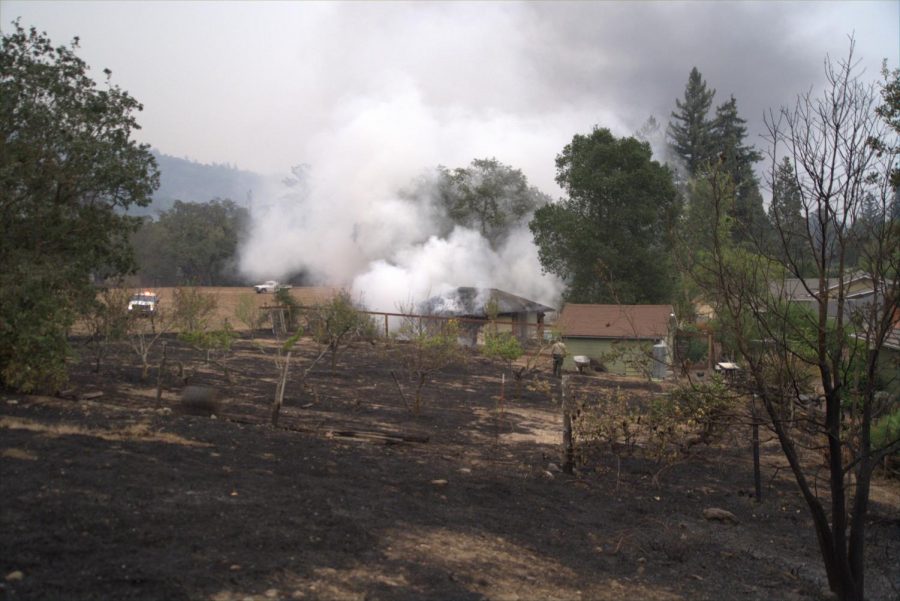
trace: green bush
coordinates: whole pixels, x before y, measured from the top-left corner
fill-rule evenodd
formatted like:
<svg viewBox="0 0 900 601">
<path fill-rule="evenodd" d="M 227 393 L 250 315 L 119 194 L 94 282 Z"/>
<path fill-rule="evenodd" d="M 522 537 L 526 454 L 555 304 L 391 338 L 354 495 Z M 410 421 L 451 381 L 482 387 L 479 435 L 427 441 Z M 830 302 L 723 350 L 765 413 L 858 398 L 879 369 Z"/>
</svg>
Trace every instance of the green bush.
<svg viewBox="0 0 900 601">
<path fill-rule="evenodd" d="M 301 307 L 300 303 L 294 299 L 289 289 L 285 288 L 278 288 L 275 293 L 275 298 L 276 304 L 284 308 L 286 312 L 285 319 L 285 327 L 288 333 L 297 331 Z"/>
<path fill-rule="evenodd" d="M 489 358 L 499 359 L 509 363 L 521 357 L 524 351 L 520 342 L 511 332 L 501 332 L 499 333 L 486 333 L 484 339 L 484 345 L 482 351 L 483 355 Z"/>
<path fill-rule="evenodd" d="M 873 449 L 879 449 L 900 438 L 900 410 L 897 410 L 892 413 L 881 418 L 874 423 L 871 430 L 871 441 Z M 899 449 L 890 454 L 893 458 L 900 459 L 900 449 Z"/>
<path fill-rule="evenodd" d="M 184 332 L 202 332 L 207 330 L 209 320 L 217 306 L 217 300 L 214 295 L 202 292 L 199 288 L 191 287 L 189 288 L 177 288 L 174 292 L 174 301 L 173 316 L 176 325 Z"/>
<path fill-rule="evenodd" d="M 731 410 L 737 398 L 718 377 L 702 384 L 681 386 L 666 394 L 647 399 L 628 390 L 610 389 L 593 398 L 583 398 L 576 401 L 578 409 L 575 425 L 577 438 L 585 444 L 597 443 L 613 449 L 623 445 L 630 453 L 641 447 L 657 462 L 674 461 L 696 442 L 709 442 L 715 434 L 725 429 L 731 416 Z"/>
</svg>

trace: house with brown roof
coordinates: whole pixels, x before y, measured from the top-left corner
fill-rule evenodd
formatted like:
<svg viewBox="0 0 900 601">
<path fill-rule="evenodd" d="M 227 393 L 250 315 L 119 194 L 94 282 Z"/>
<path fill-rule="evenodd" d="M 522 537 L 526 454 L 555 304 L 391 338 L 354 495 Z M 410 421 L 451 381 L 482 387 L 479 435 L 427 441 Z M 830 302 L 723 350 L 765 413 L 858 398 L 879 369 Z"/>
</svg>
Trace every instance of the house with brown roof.
<svg viewBox="0 0 900 601">
<path fill-rule="evenodd" d="M 672 305 L 612 305 L 567 303 L 563 308 L 556 325 L 564 340 L 568 353 L 563 365 L 563 369 L 576 369 L 574 357 L 583 356 L 591 359 L 591 365 L 613 373 L 625 375 L 649 375 L 667 366 L 671 352 L 674 329 L 674 310 Z"/>
<path fill-rule="evenodd" d="M 489 313 L 496 312 L 496 322 L 494 326 L 498 332 L 510 332 L 523 342 L 530 338 L 543 338 L 545 314 L 555 312 L 554 308 L 499 289 L 471 287 L 459 287 L 447 290 L 443 294 L 432 297 L 419 305 L 420 312 L 427 315 L 462 318 L 461 328 L 466 332 L 465 343 L 475 346 L 482 330 L 492 317 Z"/>
</svg>

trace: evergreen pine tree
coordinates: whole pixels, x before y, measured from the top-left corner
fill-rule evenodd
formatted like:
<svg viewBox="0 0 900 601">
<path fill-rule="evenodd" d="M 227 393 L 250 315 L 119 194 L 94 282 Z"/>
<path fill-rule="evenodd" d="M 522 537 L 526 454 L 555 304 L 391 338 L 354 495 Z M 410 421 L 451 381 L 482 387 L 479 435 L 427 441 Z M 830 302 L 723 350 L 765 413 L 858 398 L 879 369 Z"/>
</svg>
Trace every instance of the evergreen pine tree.
<svg viewBox="0 0 900 601">
<path fill-rule="evenodd" d="M 735 200 L 732 216 L 739 226 L 734 230 L 738 241 L 745 240 L 763 241 L 769 234 L 769 223 L 765 213 L 757 179 L 752 166 L 763 158 L 754 147 L 744 144 L 747 134 L 746 121 L 739 116 L 735 97 L 731 96 L 729 100 L 717 107 L 711 130 L 711 149 L 717 156 L 721 169 L 730 176 L 734 186 Z"/>
<path fill-rule="evenodd" d="M 711 159 L 713 155 L 711 143 L 713 123 L 709 120 L 708 115 L 715 93 L 715 89 L 709 89 L 695 66 L 690 73 L 683 100 L 676 100 L 677 110 L 673 112 L 666 133 L 673 151 L 684 160 L 688 176 L 693 177 L 704 164 Z"/>
<path fill-rule="evenodd" d="M 794 261 L 794 275 L 804 277 L 812 275 L 812 258 L 809 254 L 809 230 L 802 199 L 801 191 L 798 185 L 794 167 L 790 159 L 786 156 L 776 169 L 772 191 L 772 200 L 769 210 L 769 219 L 774 225 L 780 239 L 776 241 L 776 253 L 787 266 L 789 261 Z"/>
</svg>

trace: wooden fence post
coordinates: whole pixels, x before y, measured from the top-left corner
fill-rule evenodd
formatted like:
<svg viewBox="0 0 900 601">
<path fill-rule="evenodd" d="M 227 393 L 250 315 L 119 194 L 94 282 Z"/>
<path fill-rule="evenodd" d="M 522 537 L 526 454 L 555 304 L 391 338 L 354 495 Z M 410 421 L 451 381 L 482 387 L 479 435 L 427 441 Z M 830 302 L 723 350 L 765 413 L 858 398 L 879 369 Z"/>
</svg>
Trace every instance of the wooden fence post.
<svg viewBox="0 0 900 601">
<path fill-rule="evenodd" d="M 762 503 L 762 498 L 761 473 L 760 462 L 759 420 L 757 416 L 756 399 L 755 393 L 752 398 L 752 447 L 753 457 L 754 475 L 755 495 L 757 503 Z"/>
<path fill-rule="evenodd" d="M 571 413 L 568 390 L 569 376 L 563 376 L 560 383 L 561 397 L 561 403 L 563 418 L 563 449 L 562 472 L 569 474 L 573 474 L 574 470 L 574 450 L 572 426 Z"/>
<path fill-rule="evenodd" d="M 281 407 L 282 406 L 288 375 L 289 366 L 291 357 L 291 351 L 288 351 L 284 358 L 283 368 L 277 388 L 272 411 L 271 422 L 273 426 L 277 426 Z"/>
<path fill-rule="evenodd" d="M 162 358 L 158 368 L 156 398 L 156 403 L 157 407 L 161 405 L 161 401 L 163 374 L 166 368 L 167 356 L 167 344 L 164 340 L 162 344 Z"/>
</svg>

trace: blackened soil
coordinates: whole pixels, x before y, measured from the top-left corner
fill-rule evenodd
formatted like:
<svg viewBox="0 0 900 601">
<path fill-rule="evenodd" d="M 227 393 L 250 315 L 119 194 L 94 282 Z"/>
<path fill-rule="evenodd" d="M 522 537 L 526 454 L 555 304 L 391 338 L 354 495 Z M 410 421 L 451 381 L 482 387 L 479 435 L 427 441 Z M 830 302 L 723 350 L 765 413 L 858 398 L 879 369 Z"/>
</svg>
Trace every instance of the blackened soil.
<svg viewBox="0 0 900 601">
<path fill-rule="evenodd" d="M 276 380 L 272 341 L 240 342 L 236 354 L 224 359 L 233 382 L 228 384 L 219 365 L 203 365 L 200 355 L 170 338 L 161 404 L 156 405 L 156 370 L 143 382 L 136 356 L 125 346 L 113 349 L 99 375 L 91 372 L 87 350 L 73 366 L 72 396 L 103 392 L 91 401 L 7 394 L 0 396 L 0 599 L 208 599 L 218 601 L 253 599 L 742 599 L 820 599 L 825 583 L 809 517 L 771 442 L 764 445 L 765 487 L 762 504 L 752 499 L 752 473 L 745 433 L 738 431 L 666 468 L 630 455 L 598 454 L 573 477 L 558 472 L 561 419 L 549 363 L 519 393 L 507 382 L 500 413 L 501 367 L 478 357 L 428 383 L 419 415 L 407 407 L 414 395 L 397 348 L 381 344 L 348 349 L 332 366 L 327 358 L 299 381 L 317 349 L 305 344 L 295 356 L 278 429 L 268 425 Z M 900 584 L 900 531 L 896 484 L 880 483 L 884 492 L 872 509 L 868 587 L 872 599 L 893 599 Z M 181 362 L 189 385 L 214 388 L 215 417 L 185 415 L 179 403 L 186 383 L 177 375 Z M 738 523 L 707 522 L 702 511 L 712 506 L 733 512 Z M 579 379 L 579 387 L 611 385 Z"/>
</svg>

